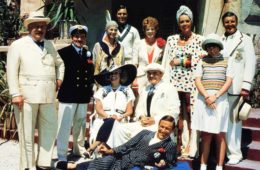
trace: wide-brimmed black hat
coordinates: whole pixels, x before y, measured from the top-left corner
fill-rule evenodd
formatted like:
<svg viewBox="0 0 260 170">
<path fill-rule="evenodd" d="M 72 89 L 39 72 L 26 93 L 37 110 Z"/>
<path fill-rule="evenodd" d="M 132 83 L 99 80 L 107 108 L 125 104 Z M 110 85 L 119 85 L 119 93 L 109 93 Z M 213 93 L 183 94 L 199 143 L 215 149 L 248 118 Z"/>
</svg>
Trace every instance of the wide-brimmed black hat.
<svg viewBox="0 0 260 170">
<path fill-rule="evenodd" d="M 130 85 L 135 79 L 137 74 L 137 70 L 135 66 L 131 64 L 126 64 L 121 66 L 113 65 L 110 67 L 106 69 L 105 69 L 99 73 L 100 74 L 94 76 L 94 78 L 98 84 L 99 84 L 102 86 L 106 86 L 111 84 L 110 78 L 110 74 L 115 71 L 120 70 L 120 84 L 126 86 Z"/>
</svg>

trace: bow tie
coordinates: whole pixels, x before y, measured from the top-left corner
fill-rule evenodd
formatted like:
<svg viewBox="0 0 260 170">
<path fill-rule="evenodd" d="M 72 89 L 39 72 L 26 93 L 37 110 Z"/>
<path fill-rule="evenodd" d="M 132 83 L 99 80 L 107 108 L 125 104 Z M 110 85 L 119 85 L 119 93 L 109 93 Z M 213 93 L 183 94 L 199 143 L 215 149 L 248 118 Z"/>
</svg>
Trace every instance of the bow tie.
<svg viewBox="0 0 260 170">
<path fill-rule="evenodd" d="M 34 42 L 40 47 L 43 48 L 44 46 L 44 41 L 39 42 L 37 41 Z"/>
</svg>

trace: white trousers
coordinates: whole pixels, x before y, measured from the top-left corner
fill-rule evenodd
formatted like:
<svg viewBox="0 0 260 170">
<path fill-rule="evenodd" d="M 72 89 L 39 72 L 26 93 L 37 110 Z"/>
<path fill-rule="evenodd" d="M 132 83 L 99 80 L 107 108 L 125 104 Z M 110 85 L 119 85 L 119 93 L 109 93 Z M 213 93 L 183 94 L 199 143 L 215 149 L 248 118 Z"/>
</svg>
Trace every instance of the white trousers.
<svg viewBox="0 0 260 170">
<path fill-rule="evenodd" d="M 158 124 L 145 127 L 143 127 L 139 121 L 138 122 L 128 123 L 118 123 L 114 124 L 113 129 L 113 133 L 111 133 L 111 134 L 113 138 L 112 140 L 113 142 L 114 143 L 110 142 L 111 140 L 110 138 L 107 143 L 114 148 L 115 147 L 119 146 L 125 143 L 130 139 L 143 130 L 147 129 L 145 130 L 157 131 L 158 127 Z"/>
<path fill-rule="evenodd" d="M 230 107 L 230 117 L 228 123 L 228 130 L 226 134 L 227 146 L 227 156 L 229 159 L 233 159 L 240 160 L 244 157 L 242 157 L 241 147 L 241 143 L 242 125 L 242 121 L 238 121 L 237 118 L 234 117 L 233 110 L 237 104 L 239 100 L 240 96 L 228 96 L 228 99 Z"/>
<path fill-rule="evenodd" d="M 57 149 L 58 159 L 63 161 L 67 161 L 68 143 L 71 130 L 71 126 L 73 125 L 73 131 L 72 129 L 73 137 L 73 153 L 74 155 L 83 156 L 81 155 L 85 152 L 85 148 L 84 146 L 85 142 L 86 122 L 86 118 L 87 108 L 88 104 L 66 103 L 61 103 L 60 101 L 59 105 L 58 114 L 58 124 L 57 145 Z"/>
<path fill-rule="evenodd" d="M 17 125 L 18 129 L 19 138 L 20 156 L 20 164 L 19 169 L 22 170 L 28 168 L 32 170 L 36 169 L 36 165 L 44 167 L 50 167 L 51 165 L 52 154 L 54 146 L 57 129 L 57 113 L 55 103 L 45 104 L 39 104 L 25 103 L 20 111 L 16 105 L 14 105 L 14 111 Z M 37 157 L 35 157 L 34 142 L 35 128 L 37 122 L 38 130 L 38 148 Z"/>
</svg>

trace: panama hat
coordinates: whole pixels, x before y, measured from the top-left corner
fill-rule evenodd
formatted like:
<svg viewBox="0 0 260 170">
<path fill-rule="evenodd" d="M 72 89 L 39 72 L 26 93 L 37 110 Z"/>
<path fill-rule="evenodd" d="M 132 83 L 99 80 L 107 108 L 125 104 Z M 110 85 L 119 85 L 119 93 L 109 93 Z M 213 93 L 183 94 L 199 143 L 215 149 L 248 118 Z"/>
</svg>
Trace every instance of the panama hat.
<svg viewBox="0 0 260 170">
<path fill-rule="evenodd" d="M 135 66 L 131 64 L 126 64 L 121 66 L 113 65 L 110 67 L 106 69 L 105 69 L 99 73 L 100 74 L 94 76 L 94 78 L 98 84 L 99 84 L 102 86 L 106 86 L 111 84 L 110 78 L 110 74 L 115 71 L 120 70 L 120 84 L 126 86 L 130 85 L 135 79 L 136 78 L 137 70 Z"/>
<path fill-rule="evenodd" d="M 212 34 L 207 35 L 205 39 L 202 43 L 202 47 L 205 51 L 206 49 L 206 45 L 209 44 L 215 44 L 219 46 L 221 50 L 223 49 L 223 45 L 220 37 L 216 34 L 212 33 Z"/>
<path fill-rule="evenodd" d="M 37 22 L 46 22 L 46 24 L 50 23 L 50 18 L 44 16 L 42 11 L 33 11 L 32 13 L 31 11 L 27 19 L 24 20 L 24 25 L 27 29 L 29 25 L 29 24 Z"/>
<path fill-rule="evenodd" d="M 164 73 L 164 67 L 161 65 L 157 63 L 152 63 L 148 65 L 147 65 L 145 69 L 143 70 L 146 72 L 154 70 L 160 71 L 160 72 Z"/>
<path fill-rule="evenodd" d="M 242 99 L 244 98 L 242 97 L 241 96 L 237 106 L 238 108 L 238 116 L 239 120 L 247 120 L 248 117 L 252 107 L 250 103 L 251 102 L 246 99 Z"/>
</svg>

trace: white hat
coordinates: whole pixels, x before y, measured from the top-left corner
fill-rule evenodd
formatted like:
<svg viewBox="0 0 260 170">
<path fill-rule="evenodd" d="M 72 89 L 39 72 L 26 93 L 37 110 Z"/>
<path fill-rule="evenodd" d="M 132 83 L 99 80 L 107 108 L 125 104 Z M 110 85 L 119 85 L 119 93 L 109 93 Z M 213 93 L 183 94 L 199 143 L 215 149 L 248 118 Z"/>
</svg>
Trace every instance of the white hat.
<svg viewBox="0 0 260 170">
<path fill-rule="evenodd" d="M 202 47 L 205 51 L 206 49 L 206 45 L 209 44 L 217 44 L 220 48 L 222 51 L 223 47 L 223 46 L 220 36 L 219 36 L 216 34 L 212 33 L 212 34 L 207 35 L 205 39 L 202 43 Z"/>
<path fill-rule="evenodd" d="M 105 30 L 106 30 L 113 26 L 118 27 L 118 25 L 116 21 L 111 20 L 112 21 L 108 21 L 106 24 Z"/>
<path fill-rule="evenodd" d="M 44 16 L 42 11 L 33 11 L 35 12 L 30 12 L 29 16 L 28 18 L 24 20 L 24 25 L 27 29 L 28 27 L 28 25 L 32 23 L 39 22 L 46 22 L 46 24 L 50 23 L 50 18 Z"/>
<path fill-rule="evenodd" d="M 77 29 L 80 30 L 84 30 L 87 34 L 88 30 L 88 27 L 83 25 L 73 25 L 75 26 L 71 26 L 69 30 L 70 36 L 72 32 Z"/>
<path fill-rule="evenodd" d="M 145 72 L 154 70 L 159 71 L 163 73 L 164 73 L 164 67 L 161 65 L 157 63 L 152 63 L 148 65 L 147 65 L 145 69 L 144 70 Z"/>
<path fill-rule="evenodd" d="M 250 102 L 242 97 L 240 97 L 238 102 L 236 106 L 233 111 L 233 113 L 235 117 L 236 118 L 240 120 L 246 120 L 248 117 L 252 107 L 251 106 Z"/>
<path fill-rule="evenodd" d="M 180 16 L 185 14 L 186 15 L 189 17 L 192 22 L 193 22 L 193 14 L 191 10 L 189 10 L 191 9 L 186 6 L 182 5 L 182 7 L 181 5 L 176 14 L 176 18 L 179 23 L 179 18 Z"/>
</svg>

